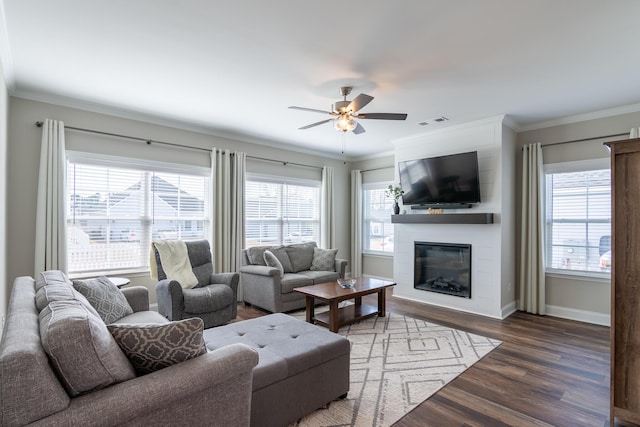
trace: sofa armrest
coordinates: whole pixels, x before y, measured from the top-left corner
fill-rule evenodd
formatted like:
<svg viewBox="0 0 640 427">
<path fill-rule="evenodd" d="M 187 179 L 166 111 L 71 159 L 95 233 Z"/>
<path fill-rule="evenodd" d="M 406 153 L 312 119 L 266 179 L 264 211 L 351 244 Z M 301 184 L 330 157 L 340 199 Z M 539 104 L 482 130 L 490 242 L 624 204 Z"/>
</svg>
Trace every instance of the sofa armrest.
<svg viewBox="0 0 640 427">
<path fill-rule="evenodd" d="M 259 275 L 264 276 L 280 276 L 280 273 L 278 269 L 273 267 L 257 265 L 249 265 L 240 267 L 240 272 L 243 273 Z"/>
<path fill-rule="evenodd" d="M 339 273 L 339 278 L 344 278 L 345 276 L 346 267 L 348 263 L 348 261 L 343 259 L 336 259 L 335 262 L 335 271 Z"/>
<path fill-rule="evenodd" d="M 179 282 L 169 279 L 163 279 L 158 282 L 156 286 L 156 294 L 158 306 L 158 311 L 170 320 L 181 320 L 182 307 L 184 306 L 184 296 L 182 287 Z"/>
<path fill-rule="evenodd" d="M 134 312 L 147 311 L 149 310 L 149 292 L 147 288 L 143 286 L 135 286 L 122 289 L 120 289 L 129 303 Z"/>
<path fill-rule="evenodd" d="M 125 425 L 205 425 L 212 422 L 216 425 L 249 425 L 253 369 L 258 363 L 258 353 L 245 344 L 233 344 L 186 361 L 73 399 L 68 408 L 43 419 L 32 425 L 83 425 L 102 426 Z"/>
</svg>

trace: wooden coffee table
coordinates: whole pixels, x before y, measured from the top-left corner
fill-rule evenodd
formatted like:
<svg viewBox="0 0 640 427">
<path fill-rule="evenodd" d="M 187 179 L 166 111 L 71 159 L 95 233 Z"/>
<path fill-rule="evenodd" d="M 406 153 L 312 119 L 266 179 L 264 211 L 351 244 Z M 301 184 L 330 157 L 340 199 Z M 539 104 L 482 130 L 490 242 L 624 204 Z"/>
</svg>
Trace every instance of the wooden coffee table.
<svg viewBox="0 0 640 427">
<path fill-rule="evenodd" d="M 386 313 L 386 301 L 385 292 L 388 287 L 395 286 L 394 282 L 371 278 L 357 278 L 354 287 L 349 289 L 342 289 L 336 281 L 296 288 L 292 290 L 306 295 L 306 321 L 310 323 L 316 323 L 329 328 L 333 332 L 338 332 L 340 327 L 351 324 L 376 315 L 383 318 Z M 378 293 L 378 303 L 377 307 L 362 304 L 362 296 Z M 315 314 L 315 299 L 329 303 L 329 312 Z M 354 298 L 355 304 L 339 308 L 338 306 L 340 302 Z"/>
</svg>

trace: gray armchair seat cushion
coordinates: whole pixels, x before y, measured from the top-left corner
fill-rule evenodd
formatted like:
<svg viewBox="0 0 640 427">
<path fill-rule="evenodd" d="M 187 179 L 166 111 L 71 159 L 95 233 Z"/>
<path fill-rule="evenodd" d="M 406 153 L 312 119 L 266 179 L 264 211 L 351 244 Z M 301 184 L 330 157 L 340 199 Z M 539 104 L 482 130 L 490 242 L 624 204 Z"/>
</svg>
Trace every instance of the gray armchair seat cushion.
<svg viewBox="0 0 640 427">
<path fill-rule="evenodd" d="M 212 284 L 212 285 L 191 289 L 187 289 L 183 290 L 184 298 L 184 308 L 186 312 L 193 313 L 205 313 L 220 310 L 227 306 L 234 301 L 234 295 L 233 291 L 229 286 L 220 284 Z"/>
</svg>

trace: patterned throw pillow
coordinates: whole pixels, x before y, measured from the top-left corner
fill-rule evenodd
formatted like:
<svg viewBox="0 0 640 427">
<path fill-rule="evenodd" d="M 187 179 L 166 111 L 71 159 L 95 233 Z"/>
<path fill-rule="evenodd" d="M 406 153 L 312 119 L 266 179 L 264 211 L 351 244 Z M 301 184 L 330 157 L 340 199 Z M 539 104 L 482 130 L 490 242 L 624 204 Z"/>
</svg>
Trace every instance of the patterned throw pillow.
<svg viewBox="0 0 640 427">
<path fill-rule="evenodd" d="M 338 249 L 326 249 L 314 248 L 314 252 L 311 266 L 309 270 L 316 271 L 335 271 L 335 261 Z"/>
<path fill-rule="evenodd" d="M 161 369 L 199 356 L 207 352 L 203 336 L 204 321 L 199 318 L 191 318 L 162 324 L 115 324 L 106 326 L 139 375 L 144 375 Z"/>
<path fill-rule="evenodd" d="M 112 323 L 127 315 L 133 314 L 133 311 L 124 294 L 106 277 L 103 276 L 95 279 L 80 280 L 76 280 L 72 283 L 76 290 L 86 297 L 86 298 L 96 310 L 102 319 L 107 324 Z"/>
<path fill-rule="evenodd" d="M 272 267 L 278 269 L 280 273 L 280 277 L 282 277 L 284 273 L 284 269 L 283 266 L 276 256 L 270 251 L 265 249 L 264 254 L 264 259 L 266 266 Z"/>
</svg>

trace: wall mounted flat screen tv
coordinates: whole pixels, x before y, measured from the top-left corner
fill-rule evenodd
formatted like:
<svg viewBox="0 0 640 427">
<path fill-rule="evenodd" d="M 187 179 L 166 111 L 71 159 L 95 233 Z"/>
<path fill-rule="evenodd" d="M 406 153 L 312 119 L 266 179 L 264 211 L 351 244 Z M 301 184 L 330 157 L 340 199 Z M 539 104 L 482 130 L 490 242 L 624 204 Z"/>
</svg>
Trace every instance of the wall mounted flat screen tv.
<svg viewBox="0 0 640 427">
<path fill-rule="evenodd" d="M 458 204 L 467 205 L 480 202 L 480 192 L 477 151 L 464 153 L 398 162 L 400 185 L 403 191 L 403 205 L 454 205 Z"/>
</svg>

